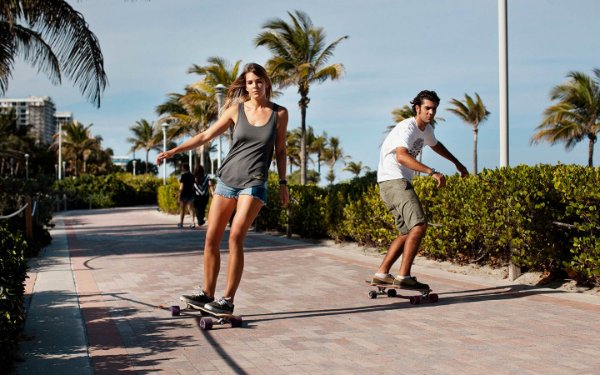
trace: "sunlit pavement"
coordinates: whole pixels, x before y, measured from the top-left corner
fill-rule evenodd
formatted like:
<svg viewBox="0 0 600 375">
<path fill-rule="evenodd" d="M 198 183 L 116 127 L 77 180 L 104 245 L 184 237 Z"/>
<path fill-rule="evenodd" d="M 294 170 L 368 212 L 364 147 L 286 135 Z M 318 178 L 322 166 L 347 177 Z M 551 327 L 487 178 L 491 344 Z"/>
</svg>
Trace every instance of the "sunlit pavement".
<svg viewBox="0 0 600 375">
<path fill-rule="evenodd" d="M 439 293 L 439 302 L 412 306 L 407 299 L 367 296 L 370 289 L 364 282 L 375 270 L 381 259 L 352 246 L 315 244 L 251 231 L 246 238 L 244 276 L 235 301 L 235 312 L 244 318 L 243 328 L 216 325 L 212 331 L 201 331 L 197 313 L 170 314 L 170 306 L 181 305 L 179 295 L 191 292 L 201 279 L 204 229 L 176 229 L 177 217 L 161 214 L 153 207 L 68 212 L 55 217 L 54 243 L 32 262 L 27 286 L 28 316 L 17 374 L 119 374 L 123 373 L 202 374 L 513 374 L 600 374 L 600 297 L 518 285 L 415 265 L 413 273 Z M 227 232 L 222 244 L 222 265 L 217 294 L 223 292 L 227 259 Z"/>
</svg>

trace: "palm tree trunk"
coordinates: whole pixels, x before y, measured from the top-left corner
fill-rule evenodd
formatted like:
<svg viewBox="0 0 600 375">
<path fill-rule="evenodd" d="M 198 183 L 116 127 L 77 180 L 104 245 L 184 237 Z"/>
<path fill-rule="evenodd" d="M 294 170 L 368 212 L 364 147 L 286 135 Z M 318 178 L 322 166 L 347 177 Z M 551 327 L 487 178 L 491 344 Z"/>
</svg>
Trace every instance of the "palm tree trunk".
<svg viewBox="0 0 600 375">
<path fill-rule="evenodd" d="M 595 138 L 589 137 L 588 152 L 588 165 L 589 167 L 593 167 L 593 158 L 594 148 Z"/>
<path fill-rule="evenodd" d="M 301 149 L 300 153 L 301 163 L 301 185 L 306 185 L 307 175 L 307 158 L 306 135 L 306 111 L 308 100 L 304 95 L 299 103 L 301 111 Z"/>
<path fill-rule="evenodd" d="M 475 126 L 473 132 L 474 130 L 474 139 L 473 158 L 473 174 L 476 175 L 477 175 L 478 170 L 477 165 L 477 150 L 478 134 L 478 130 L 477 126 Z"/>
<path fill-rule="evenodd" d="M 147 149 L 146 149 L 145 168 L 144 173 L 147 173 L 148 168 L 149 156 L 149 151 L 151 150 Z"/>
</svg>

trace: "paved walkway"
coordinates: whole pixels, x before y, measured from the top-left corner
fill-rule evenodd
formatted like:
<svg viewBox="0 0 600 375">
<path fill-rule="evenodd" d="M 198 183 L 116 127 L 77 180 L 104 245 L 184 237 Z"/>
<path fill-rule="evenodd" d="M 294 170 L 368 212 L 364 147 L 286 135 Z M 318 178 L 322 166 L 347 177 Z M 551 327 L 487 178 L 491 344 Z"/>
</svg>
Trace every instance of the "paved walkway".
<svg viewBox="0 0 600 375">
<path fill-rule="evenodd" d="M 246 269 L 236 300 L 236 312 L 244 317 L 245 325 L 241 328 L 218 326 L 212 331 L 200 331 L 195 313 L 172 317 L 168 307 L 179 303 L 178 295 L 191 291 L 201 278 L 203 230 L 176 230 L 177 219 L 149 208 L 73 211 L 56 217 L 52 244 L 34 261 L 27 285 L 29 307 L 25 333 L 33 339 L 22 343 L 23 362 L 19 364 L 16 374 L 349 374 L 600 374 L 600 297 L 509 284 L 499 285 L 497 280 L 478 278 L 415 265 L 414 274 L 432 286 L 440 295 L 439 303 L 414 306 L 404 299 L 383 297 L 369 299 L 364 281 L 375 269 L 381 259 L 350 248 L 319 245 L 251 232 L 246 241 Z M 222 292 L 227 259 L 226 239 L 222 245 L 222 270 L 217 292 Z"/>
</svg>

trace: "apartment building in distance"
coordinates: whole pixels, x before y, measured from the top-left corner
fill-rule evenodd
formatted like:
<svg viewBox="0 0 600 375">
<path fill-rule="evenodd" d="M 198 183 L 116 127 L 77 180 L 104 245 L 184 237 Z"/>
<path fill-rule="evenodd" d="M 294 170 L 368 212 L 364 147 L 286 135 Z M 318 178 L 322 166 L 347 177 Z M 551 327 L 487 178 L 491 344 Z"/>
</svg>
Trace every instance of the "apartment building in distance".
<svg viewBox="0 0 600 375">
<path fill-rule="evenodd" d="M 56 116 L 55 118 L 56 110 L 55 104 L 49 96 L 39 97 L 33 96 L 26 99 L 14 99 L 6 98 L 0 99 L 0 112 L 7 113 L 13 108 L 15 112 L 18 126 L 31 126 L 31 131 L 37 142 L 44 144 L 50 144 L 54 135 L 58 129 L 58 124 Z"/>
</svg>

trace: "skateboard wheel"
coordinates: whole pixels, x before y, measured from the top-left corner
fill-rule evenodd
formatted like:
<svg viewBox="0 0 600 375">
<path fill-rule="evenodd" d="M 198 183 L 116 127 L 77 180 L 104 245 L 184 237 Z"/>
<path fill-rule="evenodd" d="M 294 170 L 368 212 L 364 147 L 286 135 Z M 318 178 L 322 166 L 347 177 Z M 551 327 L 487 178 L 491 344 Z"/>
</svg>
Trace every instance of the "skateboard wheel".
<svg viewBox="0 0 600 375">
<path fill-rule="evenodd" d="M 435 294 L 430 294 L 429 296 L 429 300 L 433 303 L 438 302 L 439 299 L 437 294 L 433 293 Z"/>
<path fill-rule="evenodd" d="M 243 321 L 241 317 L 237 317 L 235 318 L 231 318 L 230 321 L 232 327 L 241 327 L 243 322 Z"/>
<path fill-rule="evenodd" d="M 411 296 L 409 300 L 412 305 L 416 305 L 420 304 L 421 300 L 420 296 Z"/>
<path fill-rule="evenodd" d="M 170 311 L 171 309 L 171 315 L 174 316 L 180 316 L 180 307 L 177 305 L 173 305 L 175 306 L 171 306 Z"/>
<path fill-rule="evenodd" d="M 377 292 L 373 290 L 370 290 L 368 294 L 371 299 L 373 299 L 377 298 Z"/>
<path fill-rule="evenodd" d="M 397 295 L 397 291 L 394 289 L 389 289 L 387 292 L 387 296 L 391 298 L 396 297 Z"/>
<path fill-rule="evenodd" d="M 213 322 L 211 318 L 206 318 L 206 317 L 200 319 L 200 326 L 201 330 L 206 331 L 212 329 Z"/>
</svg>

